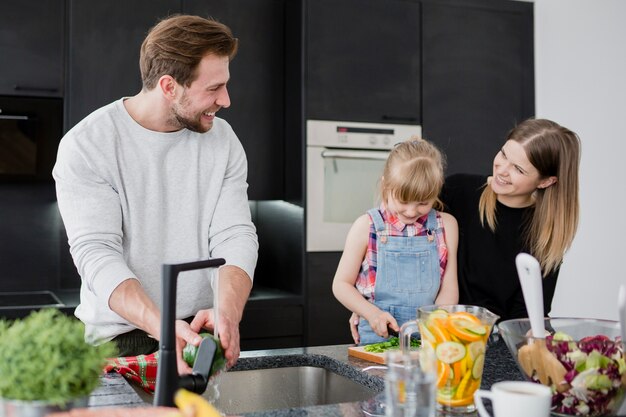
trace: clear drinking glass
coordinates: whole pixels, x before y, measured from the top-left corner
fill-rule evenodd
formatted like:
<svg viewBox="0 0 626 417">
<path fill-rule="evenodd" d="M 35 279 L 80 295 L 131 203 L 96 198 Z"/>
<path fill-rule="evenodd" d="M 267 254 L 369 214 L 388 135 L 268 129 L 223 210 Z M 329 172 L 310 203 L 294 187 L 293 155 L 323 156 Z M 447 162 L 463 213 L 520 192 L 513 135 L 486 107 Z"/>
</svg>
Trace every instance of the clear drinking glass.
<svg viewBox="0 0 626 417">
<path fill-rule="evenodd" d="M 385 377 L 385 394 L 386 402 L 385 411 L 386 417 L 435 417 L 435 394 L 436 366 L 433 352 L 427 349 L 419 349 L 405 352 L 397 350 L 386 352 L 386 363 L 388 368 Z"/>
</svg>

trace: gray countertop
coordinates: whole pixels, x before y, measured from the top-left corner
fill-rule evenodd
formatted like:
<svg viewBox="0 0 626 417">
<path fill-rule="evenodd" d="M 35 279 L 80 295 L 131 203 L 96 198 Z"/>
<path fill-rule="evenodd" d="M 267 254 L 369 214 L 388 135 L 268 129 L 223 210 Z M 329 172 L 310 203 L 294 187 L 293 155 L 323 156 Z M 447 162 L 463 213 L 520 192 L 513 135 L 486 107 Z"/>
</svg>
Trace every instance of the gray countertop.
<svg viewBox="0 0 626 417">
<path fill-rule="evenodd" d="M 262 368 L 276 368 L 301 365 L 316 366 L 326 368 L 366 386 L 376 392 L 382 391 L 384 370 L 376 369 L 362 371 L 362 369 L 377 364 L 356 358 L 347 356 L 347 345 L 268 350 L 243 352 L 234 370 L 242 370 Z M 147 405 L 124 378 L 117 374 L 109 374 L 102 377 L 102 385 L 90 396 L 89 407 L 137 407 Z M 487 353 L 481 388 L 489 388 L 493 383 L 504 380 L 522 380 L 523 378 L 505 345 L 501 340 L 490 344 Z M 340 417 L 363 416 L 362 403 L 344 403 L 340 404 L 249 413 L 245 416 L 256 417 L 264 417 L 303 416 Z"/>
</svg>

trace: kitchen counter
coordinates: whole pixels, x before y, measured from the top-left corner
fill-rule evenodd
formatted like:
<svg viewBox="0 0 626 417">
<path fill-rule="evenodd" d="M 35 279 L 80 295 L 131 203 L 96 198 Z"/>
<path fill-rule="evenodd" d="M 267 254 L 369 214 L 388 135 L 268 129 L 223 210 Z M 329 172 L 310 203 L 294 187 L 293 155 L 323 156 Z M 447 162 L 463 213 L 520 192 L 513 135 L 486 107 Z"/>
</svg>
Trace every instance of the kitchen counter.
<svg viewBox="0 0 626 417">
<path fill-rule="evenodd" d="M 360 383 L 377 392 L 382 391 L 384 370 L 373 369 L 363 372 L 362 369 L 378 364 L 347 356 L 347 345 L 331 346 L 251 351 L 243 352 L 234 370 L 242 370 L 262 368 L 275 368 L 289 366 L 303 365 L 324 367 Z M 146 405 L 133 388 L 118 374 L 109 374 L 102 377 L 102 385 L 90 396 L 89 407 L 137 407 Z M 491 344 L 487 351 L 482 383 L 482 389 L 489 388 L 493 383 L 504 380 L 524 380 L 503 341 L 499 340 Z M 361 408 L 362 403 L 344 403 L 339 404 L 249 413 L 244 415 L 252 417 L 281 417 L 289 415 L 331 417 L 348 417 L 364 415 Z"/>
</svg>

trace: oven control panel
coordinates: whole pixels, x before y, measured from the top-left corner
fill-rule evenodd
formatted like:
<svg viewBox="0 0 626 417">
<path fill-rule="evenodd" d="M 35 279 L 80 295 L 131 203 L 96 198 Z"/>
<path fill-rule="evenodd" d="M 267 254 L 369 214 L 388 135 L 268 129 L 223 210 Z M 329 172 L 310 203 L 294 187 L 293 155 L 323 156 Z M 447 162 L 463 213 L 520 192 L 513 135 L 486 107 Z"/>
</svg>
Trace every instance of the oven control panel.
<svg viewBox="0 0 626 417">
<path fill-rule="evenodd" d="M 387 150 L 392 148 L 396 144 L 408 139 L 414 135 L 421 137 L 421 125 L 382 124 L 357 122 L 318 120 L 307 120 L 307 145 L 334 148 L 365 149 L 380 149 Z"/>
</svg>

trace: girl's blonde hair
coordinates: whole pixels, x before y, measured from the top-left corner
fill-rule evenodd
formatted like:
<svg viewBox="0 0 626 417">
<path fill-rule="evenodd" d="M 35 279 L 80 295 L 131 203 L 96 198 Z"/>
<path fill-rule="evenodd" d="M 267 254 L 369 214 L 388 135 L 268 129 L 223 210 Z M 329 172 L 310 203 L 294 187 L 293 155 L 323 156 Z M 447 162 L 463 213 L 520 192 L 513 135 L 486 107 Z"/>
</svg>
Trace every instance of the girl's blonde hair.
<svg viewBox="0 0 626 417">
<path fill-rule="evenodd" d="M 445 160 L 443 155 L 435 145 L 417 136 L 413 136 L 407 140 L 398 144 L 391 150 L 385 165 L 380 190 L 382 201 L 385 202 L 390 196 L 403 203 L 412 202 L 423 202 L 435 200 L 433 207 L 438 210 L 442 209 L 443 205 L 439 199 L 439 194 L 444 182 L 444 174 Z"/>
<path fill-rule="evenodd" d="M 531 119 L 523 122 L 509 132 L 507 139 L 515 141 L 522 145 L 531 164 L 538 170 L 541 179 L 557 176 L 557 182 L 546 188 L 538 189 L 533 193 L 534 205 L 532 217 L 526 224 L 523 236 L 531 254 L 537 258 L 545 275 L 557 269 L 561 264 L 564 254 L 570 247 L 577 229 L 579 216 L 578 175 L 581 145 L 579 137 L 570 130 L 546 119 Z M 496 203 L 497 197 L 490 186 L 486 184 L 482 193 L 479 204 L 479 211 L 482 224 L 486 223 L 493 232 L 496 228 Z"/>
</svg>

